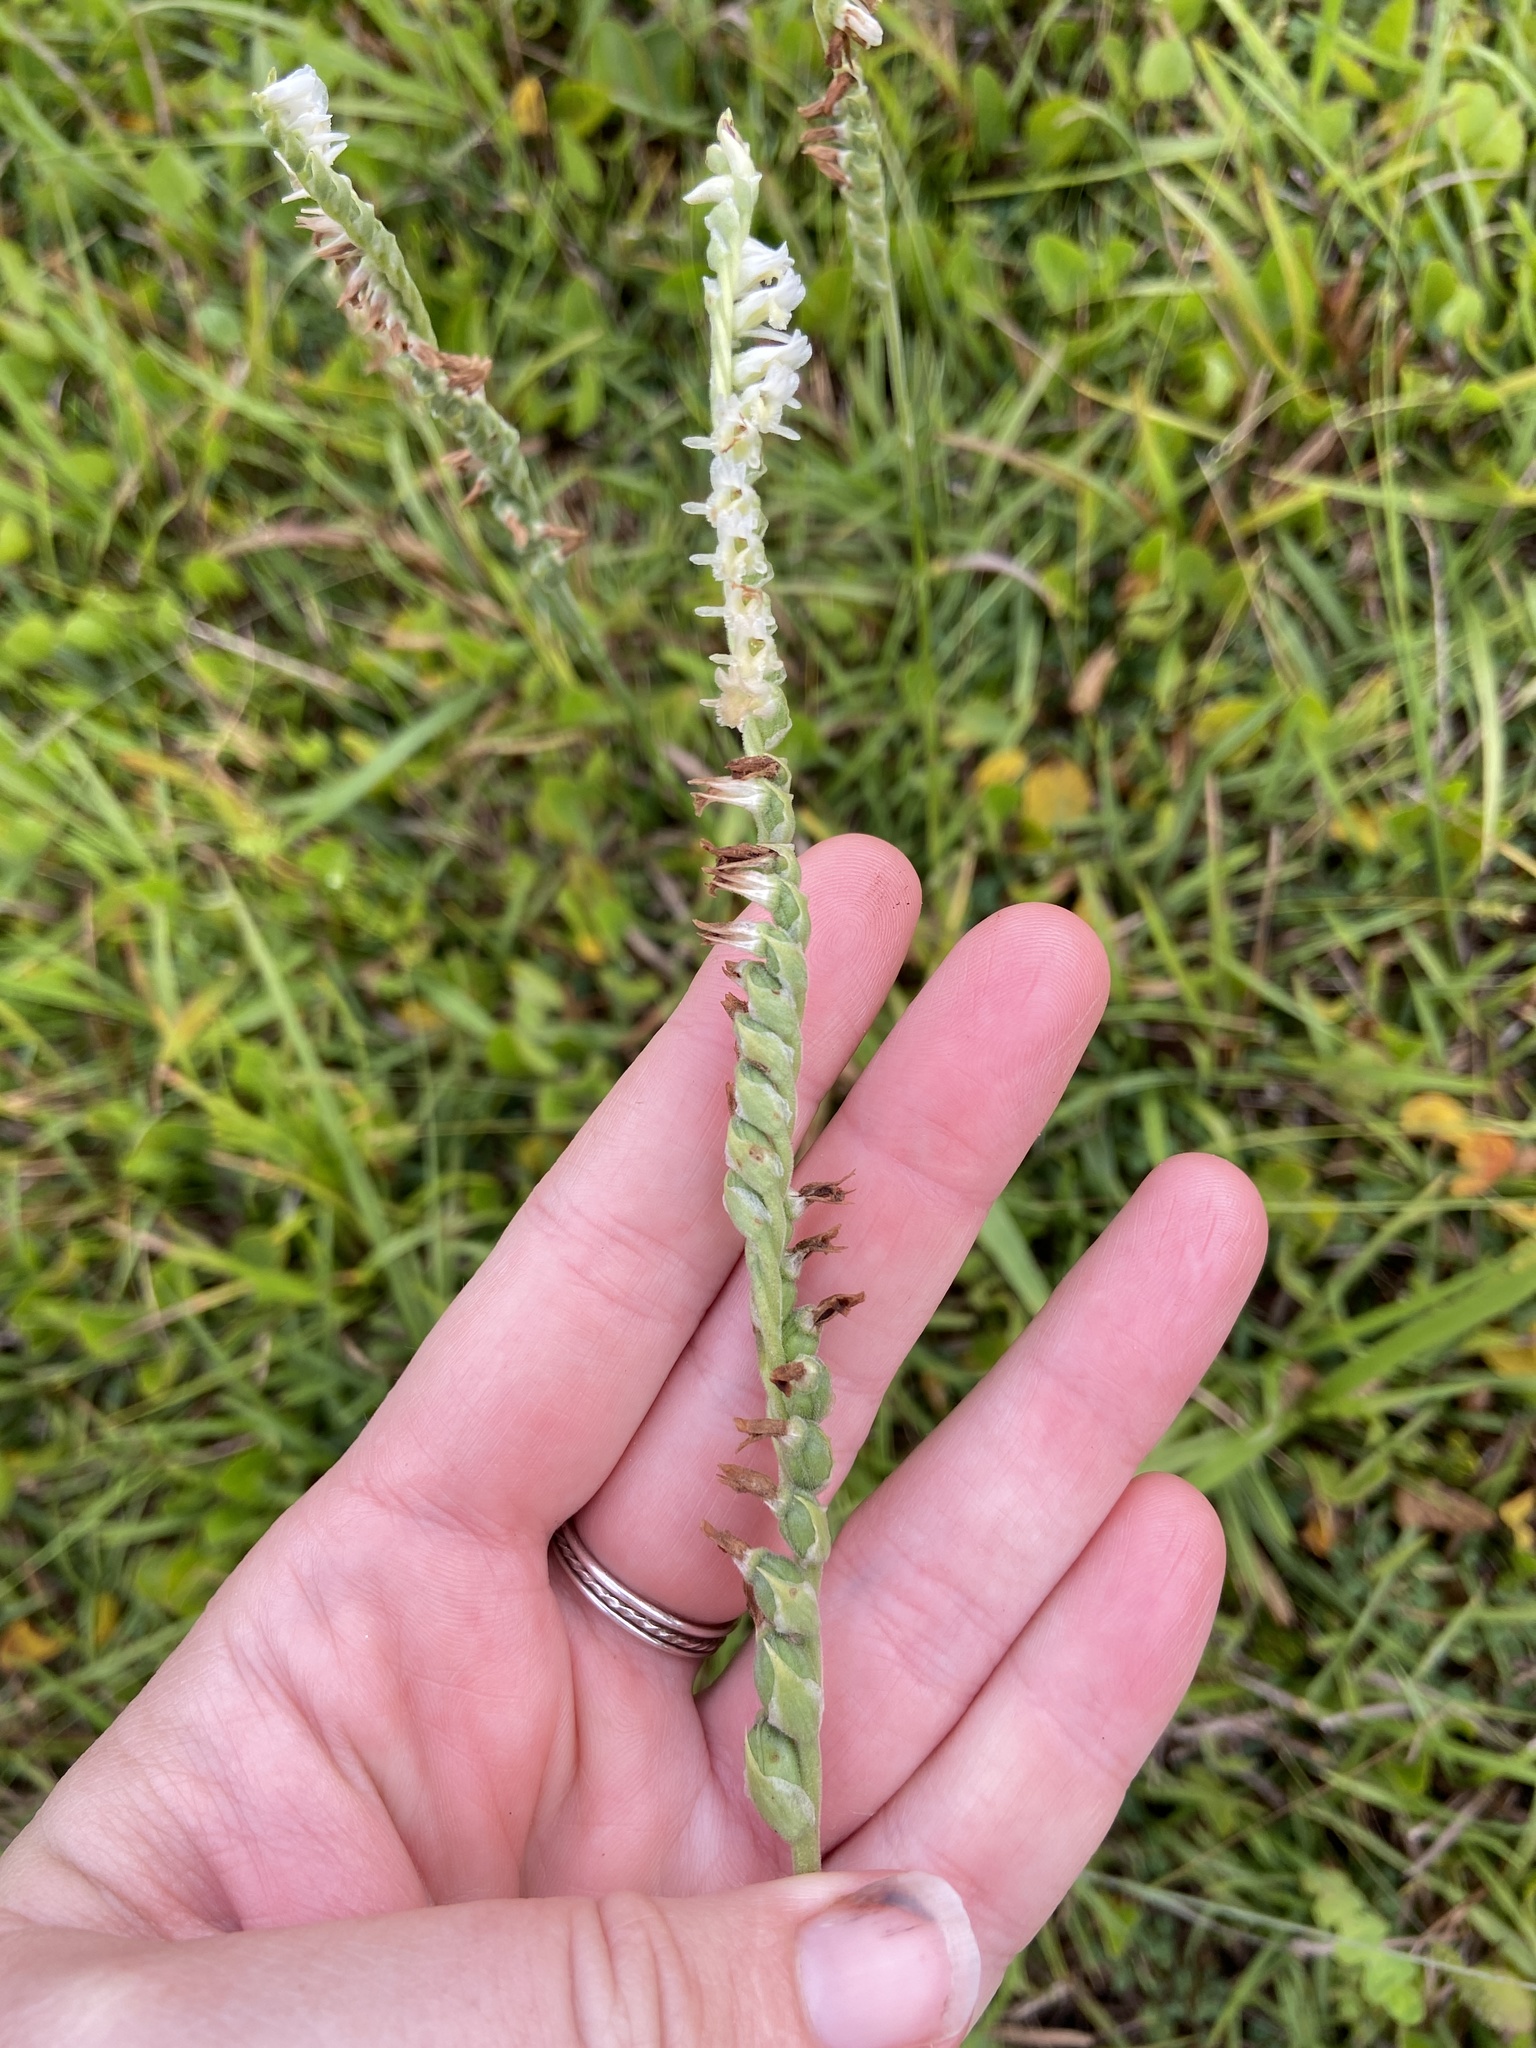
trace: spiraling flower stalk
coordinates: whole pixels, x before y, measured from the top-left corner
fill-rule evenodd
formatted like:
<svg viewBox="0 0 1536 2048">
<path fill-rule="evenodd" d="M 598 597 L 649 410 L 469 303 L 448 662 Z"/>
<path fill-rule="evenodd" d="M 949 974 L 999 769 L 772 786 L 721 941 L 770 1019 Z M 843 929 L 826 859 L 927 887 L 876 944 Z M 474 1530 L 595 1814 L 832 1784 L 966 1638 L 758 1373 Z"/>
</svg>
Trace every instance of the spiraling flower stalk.
<svg viewBox="0 0 1536 2048">
<path fill-rule="evenodd" d="M 756 1633 L 755 1674 L 761 1708 L 745 1744 L 747 1784 L 760 1814 L 790 1844 L 795 1872 L 815 1871 L 820 1860 L 822 1682 L 819 1589 L 831 1537 L 820 1495 L 831 1477 L 832 1453 L 823 1425 L 832 1392 L 817 1336 L 823 1323 L 862 1297 L 839 1295 L 805 1308 L 796 1304 L 797 1277 L 809 1256 L 832 1247 L 835 1229 L 793 1241 L 794 1224 L 811 1204 L 844 1200 L 841 1183 L 793 1187 L 796 1088 L 801 1059 L 809 920 L 794 843 L 794 810 L 788 768 L 775 752 L 792 725 L 768 588 L 772 573 L 764 546 L 765 519 L 756 487 L 768 435 L 797 438 L 784 421 L 811 349 L 790 321 L 805 292 L 785 248 L 771 249 L 749 233 L 760 176 L 728 111 L 707 154 L 708 175 L 686 200 L 707 207 L 711 433 L 687 444 L 711 451 L 710 497 L 683 508 L 710 521 L 716 547 L 692 560 L 713 569 L 723 601 L 700 612 L 725 624 L 717 695 L 706 701 L 722 725 L 739 731 L 744 752 L 723 774 L 693 784 L 697 811 L 719 802 L 751 815 L 756 836 L 747 844 L 709 850 L 708 887 L 758 906 L 764 917 L 698 927 L 705 937 L 738 955 L 725 969 L 735 985 L 726 1000 L 738 1047 L 726 1148 L 725 1207 L 742 1235 L 766 1415 L 738 1420 L 744 1443 L 771 1440 L 777 1457 L 777 1481 L 752 1467 L 727 1462 L 720 1475 L 734 1490 L 762 1498 L 774 1514 L 789 1556 L 705 1526 L 742 1572 Z"/>
<path fill-rule="evenodd" d="M 892 299 L 894 294 L 879 120 L 860 62 L 859 51 L 879 47 L 884 35 L 870 7 L 857 0 L 813 0 L 813 12 L 831 74 L 822 96 L 798 110 L 802 116 L 826 124 L 806 130 L 801 152 L 845 193 L 854 276 L 877 299 Z"/>
<path fill-rule="evenodd" d="M 253 103 L 271 148 L 294 183 L 288 201 L 309 202 L 298 214 L 298 224 L 312 236 L 318 256 L 335 270 L 340 283 L 338 306 L 355 330 L 371 338 L 404 373 L 418 401 L 456 446 L 455 463 L 473 473 L 469 501 L 483 495 L 531 566 L 547 569 L 581 534 L 543 520 L 517 431 L 483 397 L 491 366 L 489 358 L 450 354 L 437 349 L 429 315 L 395 238 L 334 164 L 349 138 L 332 130 L 326 85 L 307 64 L 253 95 Z"/>
<path fill-rule="evenodd" d="M 828 63 L 829 80 L 820 98 L 798 109 L 802 117 L 824 123 L 805 132 L 801 150 L 845 195 L 854 276 L 872 299 L 882 336 L 893 411 L 899 437 L 913 571 L 912 587 L 922 667 L 931 668 L 933 651 L 926 528 L 918 433 L 893 267 L 881 131 L 874 101 L 863 74 L 860 52 L 881 46 L 884 34 L 872 10 L 879 0 L 813 0 L 813 15 Z M 930 841 L 937 825 L 930 805 Z"/>
</svg>

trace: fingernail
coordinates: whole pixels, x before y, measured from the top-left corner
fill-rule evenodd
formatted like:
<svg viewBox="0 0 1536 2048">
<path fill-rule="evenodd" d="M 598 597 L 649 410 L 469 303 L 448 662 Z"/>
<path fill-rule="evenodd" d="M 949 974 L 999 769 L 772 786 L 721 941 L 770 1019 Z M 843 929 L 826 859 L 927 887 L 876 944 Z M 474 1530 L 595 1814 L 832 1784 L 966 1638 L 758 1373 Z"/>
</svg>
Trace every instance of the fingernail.
<svg viewBox="0 0 1536 2048">
<path fill-rule="evenodd" d="M 981 1980 L 979 1950 L 962 1902 L 949 1883 L 925 1873 L 906 1873 L 877 1880 L 806 1923 L 799 1933 L 799 1971 L 802 2000 L 813 2033 L 824 2048 L 926 2048 L 926 2044 L 951 2040 L 971 2018 Z"/>
</svg>

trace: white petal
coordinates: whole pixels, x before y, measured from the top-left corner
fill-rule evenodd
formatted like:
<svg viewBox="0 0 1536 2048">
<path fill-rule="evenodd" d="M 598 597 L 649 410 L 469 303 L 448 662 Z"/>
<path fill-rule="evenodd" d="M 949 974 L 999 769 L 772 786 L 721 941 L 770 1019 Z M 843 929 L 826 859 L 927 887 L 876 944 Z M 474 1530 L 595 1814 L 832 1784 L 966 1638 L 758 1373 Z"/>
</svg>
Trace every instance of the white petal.
<svg viewBox="0 0 1536 2048">
<path fill-rule="evenodd" d="M 332 130 L 326 86 L 311 66 L 305 64 L 255 95 L 257 104 L 267 116 L 291 132 L 304 152 L 319 157 L 328 165 L 334 162 L 349 138 Z"/>
<path fill-rule="evenodd" d="M 883 30 L 871 12 L 856 0 L 843 0 L 843 4 L 836 11 L 834 18 L 837 25 L 867 48 L 877 48 L 883 43 Z"/>
</svg>

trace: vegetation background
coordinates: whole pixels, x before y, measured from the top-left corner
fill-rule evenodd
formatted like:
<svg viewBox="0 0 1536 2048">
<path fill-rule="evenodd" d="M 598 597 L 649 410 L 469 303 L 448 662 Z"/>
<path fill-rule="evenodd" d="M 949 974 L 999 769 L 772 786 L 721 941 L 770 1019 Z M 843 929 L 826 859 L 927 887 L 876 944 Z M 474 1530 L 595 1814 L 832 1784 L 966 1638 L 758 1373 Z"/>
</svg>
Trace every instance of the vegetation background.
<svg viewBox="0 0 1536 2048">
<path fill-rule="evenodd" d="M 681 500 L 698 492 L 700 230 L 678 199 L 727 100 L 769 165 L 764 210 L 810 280 L 806 437 L 771 479 L 780 608 L 803 711 L 791 746 L 808 832 L 872 829 L 907 849 L 927 884 L 919 943 L 863 1058 L 964 926 L 1006 900 L 1069 901 L 1107 941 L 1115 994 L 1085 1067 L 896 1384 L 846 1498 L 870 1487 L 988 1367 L 1147 1168 L 1178 1146 L 1215 1147 L 1257 1175 L 1274 1223 L 1271 1261 L 1228 1350 L 1155 1459 L 1208 1490 L 1227 1525 L 1231 1578 L 1205 1668 L 1090 1874 L 1012 1973 L 978 2040 L 1013 2044 L 1530 2043 L 1536 2014 L 1536 1465 L 1536 904 L 1531 737 L 1536 678 L 1536 8 L 1507 4 L 1147 0 L 892 0 L 872 72 L 889 134 L 916 435 L 905 457 L 831 191 L 794 152 L 820 59 L 804 0 L 711 8 L 704 0 L 342 0 L 276 11 L 235 0 L 5 0 L 0 7 L 0 1035 L 6 1321 L 0 1327 L 0 1745 L 11 1826 L 164 1657 L 223 1572 L 356 1432 L 422 1332 L 684 984 L 698 860 L 681 774 L 724 744 L 696 703 L 707 674 Z M 592 647 L 551 632 L 499 532 L 483 524 L 331 307 L 247 111 L 249 87 L 305 58 L 332 84 L 352 175 L 402 236 L 445 346 L 495 356 L 491 393 L 542 453 L 559 516 L 589 536 L 568 570 Z"/>
</svg>

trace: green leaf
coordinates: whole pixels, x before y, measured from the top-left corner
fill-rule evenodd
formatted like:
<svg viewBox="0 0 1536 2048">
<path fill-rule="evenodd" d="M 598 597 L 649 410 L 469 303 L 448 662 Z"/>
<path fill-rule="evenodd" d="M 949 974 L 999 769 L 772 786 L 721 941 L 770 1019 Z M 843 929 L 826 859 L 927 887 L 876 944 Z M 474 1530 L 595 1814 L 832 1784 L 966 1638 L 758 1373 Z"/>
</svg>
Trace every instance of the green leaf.
<svg viewBox="0 0 1536 2048">
<path fill-rule="evenodd" d="M 181 148 L 167 143 L 159 149 L 141 174 L 143 189 L 155 209 L 176 225 L 184 224 L 202 199 L 205 189 L 203 177 L 191 157 Z"/>
<path fill-rule="evenodd" d="M 625 22 L 609 14 L 597 22 L 588 45 L 584 70 L 586 78 L 608 97 L 613 104 L 642 114 L 658 106 L 660 89 L 643 39 Z"/>
<path fill-rule="evenodd" d="M 117 482 L 121 473 L 118 461 L 108 449 L 96 447 L 79 447 L 64 451 L 58 456 L 55 466 L 59 474 L 82 496 L 94 498 Z"/>
<path fill-rule="evenodd" d="M 1143 50 L 1136 71 L 1136 88 L 1142 99 L 1156 103 L 1166 102 L 1182 97 L 1191 90 L 1195 79 L 1194 61 L 1188 45 L 1181 37 L 1158 37 L 1149 42 Z"/>
<path fill-rule="evenodd" d="M 604 191 L 601 167 L 593 152 L 571 130 L 557 126 L 553 132 L 556 157 L 562 181 L 576 198 L 595 205 Z"/>
<path fill-rule="evenodd" d="M 0 515 L 0 567 L 9 567 L 27 559 L 33 550 L 33 537 L 31 528 L 25 519 L 11 511 Z"/>
<path fill-rule="evenodd" d="M 286 817 L 294 837 L 334 824 L 385 782 L 431 742 L 458 723 L 465 723 L 486 695 L 482 687 L 449 696 L 395 734 L 367 760 L 341 776 L 303 795 L 280 802 L 275 808 Z"/>
<path fill-rule="evenodd" d="M 1429 330 L 1446 304 L 1453 298 L 1459 287 L 1460 280 L 1451 265 L 1442 258 L 1433 258 L 1420 272 L 1412 293 L 1412 311 L 1415 324 L 1422 333 Z"/>
<path fill-rule="evenodd" d="M 1391 1932 L 1387 1921 L 1373 1909 L 1344 1872 L 1332 1868 L 1317 1868 L 1301 1873 L 1300 1885 L 1312 1900 L 1315 1923 L 1339 1938 L 1338 1962 L 1346 1970 L 1357 1975 L 1364 1998 L 1402 2024 L 1416 2024 L 1424 2015 L 1423 1972 L 1414 1959 L 1383 1946 Z"/>
<path fill-rule="evenodd" d="M 979 164 L 986 165 L 1005 148 L 1011 137 L 1011 121 L 1006 92 L 996 73 L 985 64 L 973 67 L 969 78 L 971 107 L 974 131 L 973 155 Z"/>
<path fill-rule="evenodd" d="M 1536 1999 L 1527 1985 L 1514 1976 L 1500 1973 L 1452 1980 L 1461 2001 L 1480 2022 L 1509 2043 L 1528 2041 L 1536 2027 Z"/>
<path fill-rule="evenodd" d="M 1471 167 L 1509 174 L 1519 169 L 1526 154 L 1526 136 L 1521 116 L 1514 107 L 1505 107 L 1492 85 L 1482 81 L 1461 83 L 1448 100 L 1443 124 L 1457 151 Z"/>
<path fill-rule="evenodd" d="M 237 570 L 217 554 L 204 553 L 192 556 L 181 564 L 180 579 L 188 594 L 201 603 L 211 603 L 223 597 L 238 597 L 244 593 L 246 586 L 243 578 Z"/>
<path fill-rule="evenodd" d="M 1029 1316 L 1037 1315 L 1043 1308 L 1050 1294 L 1050 1286 L 1016 1220 L 1000 1197 L 992 1206 L 978 1234 L 978 1242 Z"/>
<path fill-rule="evenodd" d="M 608 93 L 598 85 L 583 79 L 563 79 L 552 89 L 548 103 L 550 116 L 557 129 L 577 138 L 585 138 L 613 113 L 614 103 Z"/>
<path fill-rule="evenodd" d="M 1313 107 L 1310 118 L 1313 135 L 1321 151 L 1335 158 L 1350 139 L 1354 131 L 1356 114 L 1353 101 L 1344 97 L 1332 97 Z"/>
<path fill-rule="evenodd" d="M 691 52 L 675 31 L 662 25 L 644 35 L 612 14 L 597 22 L 586 50 L 585 78 L 618 107 L 663 128 L 696 128 L 702 119 L 692 105 L 693 71 Z"/>
<path fill-rule="evenodd" d="M 1088 151 L 1094 132 L 1094 116 L 1084 102 L 1075 96 L 1063 95 L 1046 99 L 1032 108 L 1025 125 L 1026 148 L 1031 161 L 1040 168 L 1057 169 L 1079 161 Z"/>
<path fill-rule="evenodd" d="M 1399 1327 L 1358 1357 L 1326 1374 L 1309 1398 L 1308 1406 L 1316 1414 L 1326 1413 L 1374 1380 L 1383 1379 L 1404 1365 L 1437 1361 L 1473 1330 L 1511 1314 L 1536 1295 L 1536 1247 L 1525 1244 L 1499 1261 L 1490 1261 L 1463 1284 L 1448 1291 L 1448 1298 L 1405 1317 Z"/>
<path fill-rule="evenodd" d="M 1113 293 L 1135 265 L 1138 252 L 1136 244 L 1127 237 L 1116 235 L 1109 238 L 1097 252 L 1095 287 L 1098 296 L 1107 296 Z"/>
<path fill-rule="evenodd" d="M 1035 236 L 1029 244 L 1029 261 L 1049 306 L 1058 314 L 1070 313 L 1090 296 L 1095 268 L 1090 257 L 1073 242 L 1058 234 L 1046 233 Z"/>
<path fill-rule="evenodd" d="M 1406 60 L 1411 54 L 1416 14 L 1415 0 L 1388 0 L 1372 22 L 1368 39 L 1371 47 L 1385 57 L 1394 60 Z"/>
<path fill-rule="evenodd" d="M 59 637 L 58 630 L 53 620 L 42 612 L 30 612 L 23 615 L 9 626 L 0 642 L 0 655 L 15 668 L 25 671 L 36 667 L 47 661 L 54 652 Z"/>
</svg>

